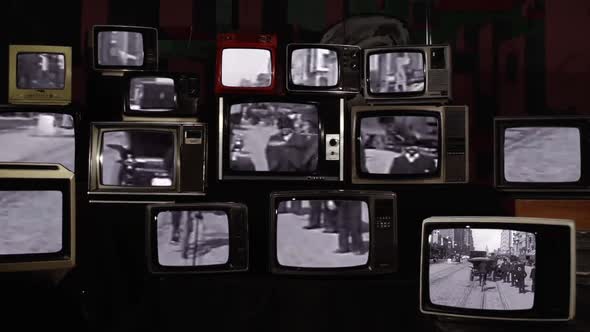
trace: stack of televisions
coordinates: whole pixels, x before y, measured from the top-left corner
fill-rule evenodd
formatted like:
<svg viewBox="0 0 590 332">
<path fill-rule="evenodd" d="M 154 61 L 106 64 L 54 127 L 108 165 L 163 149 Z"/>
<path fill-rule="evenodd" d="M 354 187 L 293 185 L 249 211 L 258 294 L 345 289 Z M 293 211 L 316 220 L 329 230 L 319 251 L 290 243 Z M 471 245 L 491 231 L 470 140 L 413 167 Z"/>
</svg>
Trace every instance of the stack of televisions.
<svg viewBox="0 0 590 332">
<path fill-rule="evenodd" d="M 468 107 L 451 105 L 451 54 L 449 46 L 404 46 L 365 50 L 352 45 L 289 44 L 286 51 L 286 93 L 280 92 L 277 38 L 273 35 L 221 34 L 218 38 L 216 90 L 218 97 L 218 180 L 305 180 L 343 182 L 345 164 L 351 163 L 351 184 L 447 184 L 468 182 Z M 193 198 L 206 195 L 207 125 L 197 121 L 198 76 L 158 72 L 157 30 L 143 27 L 94 26 L 91 38 L 94 70 L 122 77 L 125 88 L 120 121 L 90 123 L 89 196 L 111 199 L 160 196 Z M 572 221 L 507 217 L 431 217 L 422 223 L 420 310 L 427 314 L 490 319 L 554 321 L 573 319 L 575 295 L 575 227 Z M 68 139 L 73 148 L 73 129 L 76 123 L 65 106 L 10 106 L 3 109 L 2 122 L 32 137 L 1 146 L 3 162 L 20 162 L 1 165 L 0 207 L 9 211 L 1 217 L 9 231 L 3 233 L 0 270 L 70 267 L 74 264 L 74 231 L 73 162 L 68 168 L 62 145 Z M 270 194 L 270 269 L 273 273 L 317 275 L 396 273 L 397 269 L 397 209 L 395 192 L 356 190 L 309 190 L 276 192 Z M 200 202 L 147 205 L 148 266 L 156 274 L 232 272 L 249 270 L 247 206 L 239 203 L 216 203 Z M 498 118 L 495 123 L 497 167 L 496 186 L 502 189 L 589 190 L 590 119 Z M 10 48 L 9 98 L 11 103 L 65 105 L 71 101 L 71 49 L 66 47 L 14 46 Z M 556 151 L 560 158 L 537 160 L 543 156 L 531 153 L 529 147 L 544 138 L 575 145 L 571 155 Z M 313 258 L 303 255 L 297 240 L 308 237 L 319 251 Z M 350 116 L 351 154 L 345 153 L 345 119 Z M 60 153 L 32 153 L 52 142 Z M 364 95 L 364 105 L 347 108 L 349 99 Z M 29 215 L 33 231 L 19 232 L 19 226 Z M 568 172 L 550 172 L 554 166 L 567 166 Z M 308 220 L 296 216 L 307 209 Z M 496 285 L 495 292 L 486 288 L 486 283 Z M 30 161 L 21 157 L 27 153 L 34 156 Z M 53 227 L 44 218 L 55 218 Z M 12 143 L 19 151 L 9 151 Z"/>
</svg>

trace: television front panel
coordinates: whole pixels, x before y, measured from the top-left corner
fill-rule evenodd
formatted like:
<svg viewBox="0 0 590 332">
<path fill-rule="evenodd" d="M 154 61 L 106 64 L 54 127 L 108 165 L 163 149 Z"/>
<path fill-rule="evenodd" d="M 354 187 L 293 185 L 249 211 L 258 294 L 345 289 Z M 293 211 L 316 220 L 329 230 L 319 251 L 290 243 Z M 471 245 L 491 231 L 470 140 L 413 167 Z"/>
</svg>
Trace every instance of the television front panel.
<svg viewBox="0 0 590 332">
<path fill-rule="evenodd" d="M 397 266 L 396 195 L 390 192 L 380 192 L 333 190 L 275 192 L 271 194 L 270 212 L 271 228 L 270 236 L 271 267 L 272 273 L 285 274 L 314 274 L 319 275 L 388 273 L 396 271 Z"/>
<path fill-rule="evenodd" d="M 308 93 L 331 94 L 341 95 L 348 94 L 354 95 L 360 92 L 361 54 L 361 48 L 357 46 L 347 45 L 313 44 L 289 44 L 287 47 L 287 65 L 286 69 L 287 87 L 288 91 L 294 93 Z"/>
<path fill-rule="evenodd" d="M 73 267 L 75 263 L 75 187 L 74 174 L 70 171 L 61 166 L 53 164 L 36 164 L 32 165 L 0 163 L 0 230 L 0 272 L 47 270 L 65 269 Z"/>
<path fill-rule="evenodd" d="M 215 90 L 216 94 L 233 93 L 261 93 L 271 94 L 276 92 L 277 79 L 276 76 L 276 62 L 277 40 L 275 35 L 259 34 L 252 35 L 248 34 L 225 33 L 218 35 L 217 42 L 217 51 L 216 70 L 217 74 Z"/>
<path fill-rule="evenodd" d="M 93 64 L 93 70 L 101 72 L 149 71 L 154 71 L 158 69 L 158 33 L 157 29 L 148 27 L 108 25 L 94 25 L 92 32 L 92 37 L 90 40 L 92 46 Z"/>
<path fill-rule="evenodd" d="M 415 46 L 408 45 L 388 48 L 368 49 L 364 50 L 364 95 L 368 102 L 406 103 L 415 102 L 419 103 L 426 102 L 438 102 L 445 103 L 452 98 L 451 76 L 452 72 L 451 49 L 449 45 Z"/>
<path fill-rule="evenodd" d="M 590 191 L 590 117 L 578 116 L 562 116 L 558 117 L 496 117 L 494 123 L 495 145 L 495 184 L 498 189 L 512 191 Z"/>
<path fill-rule="evenodd" d="M 25 45 L 9 45 L 9 84 L 8 99 L 9 103 L 14 104 L 57 105 L 66 105 L 71 103 L 72 57 L 71 47 L 59 46 Z"/>
<path fill-rule="evenodd" d="M 92 123 L 91 130 L 89 193 L 94 194 L 119 195 L 123 194 L 148 195 L 204 195 L 206 164 L 206 141 L 207 135 L 205 123 L 182 123 L 102 122 Z"/>
<path fill-rule="evenodd" d="M 335 181 L 342 180 L 343 172 L 343 146 L 344 100 L 339 98 L 317 99 L 273 98 L 269 97 L 251 98 L 234 98 L 224 97 L 219 99 L 219 180 L 289 180 L 312 181 Z"/>
<path fill-rule="evenodd" d="M 434 217 L 424 220 L 422 230 L 421 279 L 421 311 L 426 314 L 485 319 L 555 321 L 572 319 L 574 314 L 575 292 L 575 223 L 569 220 L 508 217 Z"/>
<path fill-rule="evenodd" d="M 355 159 L 352 165 L 352 183 L 359 184 L 425 184 L 448 183 L 468 183 L 468 121 L 467 106 L 390 106 L 352 106 L 352 131 L 353 139 L 352 154 Z"/>
</svg>

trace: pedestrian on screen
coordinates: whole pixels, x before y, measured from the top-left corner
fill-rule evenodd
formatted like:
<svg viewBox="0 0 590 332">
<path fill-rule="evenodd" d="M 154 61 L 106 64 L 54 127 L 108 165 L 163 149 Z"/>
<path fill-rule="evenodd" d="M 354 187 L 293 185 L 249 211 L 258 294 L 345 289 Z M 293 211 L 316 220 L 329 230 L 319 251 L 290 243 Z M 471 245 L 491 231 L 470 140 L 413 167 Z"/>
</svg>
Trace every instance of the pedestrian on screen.
<svg viewBox="0 0 590 332">
<path fill-rule="evenodd" d="M 527 274 L 524 269 L 524 266 L 518 266 L 516 273 L 517 285 L 519 289 L 519 293 L 526 293 L 525 288 L 525 283 L 524 281 L 527 275 Z"/>
<path fill-rule="evenodd" d="M 278 119 L 277 124 L 279 131 L 277 134 L 271 136 L 267 144 L 265 151 L 269 169 L 272 172 L 309 172 L 311 163 L 308 157 L 309 147 L 309 142 L 304 136 L 299 133 L 295 132 L 294 124 L 293 120 L 288 117 L 283 115 Z"/>
<path fill-rule="evenodd" d="M 487 264 L 484 262 L 480 262 L 478 269 L 479 277 L 480 277 L 479 281 L 480 285 L 485 285 L 487 276 Z"/>
<path fill-rule="evenodd" d="M 531 268 L 530 278 L 532 281 L 531 291 L 534 292 L 535 292 L 535 274 L 536 268 L 533 264 L 532 270 Z"/>
<path fill-rule="evenodd" d="M 347 253 L 351 251 L 357 255 L 362 255 L 364 251 L 362 239 L 362 206 L 360 201 L 337 201 L 332 204 L 335 204 L 338 211 L 338 237 L 339 247 L 334 253 Z"/>
<path fill-rule="evenodd" d="M 505 258 L 504 260 L 501 267 L 501 269 L 504 283 L 505 282 L 509 282 L 510 280 L 509 272 L 510 270 L 510 264 Z"/>
<path fill-rule="evenodd" d="M 310 200 L 309 203 L 310 203 L 310 207 L 309 220 L 308 225 L 307 225 L 302 228 L 307 229 L 314 229 L 321 228 L 322 205 L 322 201 L 318 200 Z"/>
</svg>

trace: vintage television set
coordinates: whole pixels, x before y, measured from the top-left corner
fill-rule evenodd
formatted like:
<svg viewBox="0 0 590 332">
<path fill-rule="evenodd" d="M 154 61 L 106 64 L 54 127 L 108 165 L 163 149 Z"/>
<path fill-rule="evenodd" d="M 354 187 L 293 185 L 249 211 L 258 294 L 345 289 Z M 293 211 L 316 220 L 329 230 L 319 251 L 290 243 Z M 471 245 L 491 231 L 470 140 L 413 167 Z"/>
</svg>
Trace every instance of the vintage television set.
<svg viewBox="0 0 590 332">
<path fill-rule="evenodd" d="M 346 95 L 355 95 L 360 92 L 362 51 L 360 47 L 351 45 L 311 44 L 301 43 L 287 44 L 286 84 L 288 92 L 297 93 L 312 93 Z"/>
<path fill-rule="evenodd" d="M 72 47 L 60 46 L 26 45 L 9 45 L 9 56 L 8 101 L 12 104 L 64 105 L 71 104 L 72 86 Z"/>
<path fill-rule="evenodd" d="M 93 70 L 104 73 L 121 73 L 127 71 L 154 71 L 158 70 L 158 32 L 157 28 L 134 26 L 110 25 L 93 25 L 91 38 L 88 39 L 90 44 L 92 55 L 92 66 Z"/>
<path fill-rule="evenodd" d="M 2 230 L 0 234 L 0 272 L 7 272 L 68 269 L 74 267 L 76 260 L 75 233 L 75 187 L 74 174 L 62 166 L 55 164 L 34 164 L 0 163 L 0 202 Z"/>
<path fill-rule="evenodd" d="M 72 106 L 42 105 L 0 105 L 0 130 L 3 130 L 4 143 L 0 149 L 0 163 L 25 163 L 29 164 L 42 163 L 59 164 L 75 174 L 77 161 L 76 152 L 77 148 L 76 131 L 79 127 L 80 115 Z"/>
<path fill-rule="evenodd" d="M 244 204 L 236 203 L 223 203 L 204 202 L 200 203 L 181 204 L 179 203 L 147 205 L 147 255 L 149 271 L 154 274 L 166 274 L 219 273 L 247 271 L 249 259 L 248 254 L 248 217 L 247 208 Z"/>
<path fill-rule="evenodd" d="M 244 96 L 219 97 L 218 180 L 288 180 L 311 181 L 343 181 L 344 123 L 344 99 L 331 97 L 317 98 L 299 98 L 262 96 L 258 97 Z"/>
<path fill-rule="evenodd" d="M 352 183 L 359 184 L 437 184 L 468 183 L 469 177 L 468 106 L 398 105 L 376 105 L 374 106 L 352 106 L 352 154 L 354 161 L 351 166 L 352 172 Z"/>
<path fill-rule="evenodd" d="M 426 314 L 476 319 L 544 321 L 566 321 L 574 318 L 576 284 L 575 277 L 576 260 L 575 251 L 575 224 L 572 220 L 555 219 L 508 217 L 466 217 L 434 217 L 424 220 L 422 226 L 421 272 L 420 281 L 420 311 Z"/>
<path fill-rule="evenodd" d="M 190 118 L 196 119 L 200 88 L 200 83 L 199 78 L 196 74 L 186 73 L 144 72 L 128 72 L 124 74 L 123 117 L 124 120 L 137 121 L 153 121 L 157 118 L 160 122 L 168 119 L 189 121 Z"/>
<path fill-rule="evenodd" d="M 104 195 L 204 195 L 206 183 L 207 134 L 206 124 L 190 122 L 178 123 L 142 122 L 93 122 L 90 129 L 89 194 Z"/>
<path fill-rule="evenodd" d="M 216 79 L 215 94 L 238 93 L 247 93 L 272 94 L 277 91 L 277 72 L 276 68 L 277 38 L 275 34 L 221 33 L 217 37 Z"/>
<path fill-rule="evenodd" d="M 298 191 L 273 192 L 270 197 L 270 271 L 277 274 L 312 275 L 363 275 L 392 273 L 397 271 L 398 262 L 397 257 L 397 215 L 396 196 L 393 192 L 344 190 L 309 190 Z M 339 223 L 338 218 L 346 218 Z"/>
<path fill-rule="evenodd" d="M 495 185 L 497 189 L 508 191 L 521 191 L 586 192 L 590 191 L 590 116 L 533 116 L 529 117 L 495 117 L 494 126 Z"/>
<path fill-rule="evenodd" d="M 449 45 L 410 45 L 386 48 L 364 49 L 364 94 L 366 101 L 375 103 L 382 101 L 389 103 L 408 103 L 413 102 L 420 103 L 431 102 L 445 103 L 452 99 L 452 64 L 451 49 Z"/>
</svg>

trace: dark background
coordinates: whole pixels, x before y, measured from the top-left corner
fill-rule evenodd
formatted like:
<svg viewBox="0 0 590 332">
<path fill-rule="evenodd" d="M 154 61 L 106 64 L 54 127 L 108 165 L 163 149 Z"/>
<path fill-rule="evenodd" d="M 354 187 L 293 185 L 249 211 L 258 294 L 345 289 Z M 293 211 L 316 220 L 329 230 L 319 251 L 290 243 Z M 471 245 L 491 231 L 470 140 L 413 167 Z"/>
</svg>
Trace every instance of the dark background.
<svg viewBox="0 0 590 332">
<path fill-rule="evenodd" d="M 21 328 L 61 329 L 70 326 L 78 330 L 113 331 L 199 329 L 213 327 L 217 330 L 338 331 L 383 331 L 388 330 L 421 331 L 494 330 L 548 330 L 581 331 L 588 327 L 588 289 L 579 288 L 577 320 L 569 324 L 554 326 L 517 325 L 504 323 L 456 322 L 424 316 L 418 312 L 418 290 L 420 226 L 424 218 L 441 215 L 512 215 L 510 199 L 492 188 L 493 170 L 492 118 L 497 115 L 586 114 L 586 91 L 590 83 L 590 45 L 584 39 L 590 27 L 590 2 L 583 0 L 496 0 L 492 1 L 440 0 L 431 2 L 432 42 L 452 44 L 454 61 L 454 103 L 470 106 L 471 184 L 455 186 L 368 186 L 274 183 L 218 182 L 213 171 L 209 171 L 208 201 L 238 201 L 248 205 L 250 218 L 250 271 L 242 274 L 157 278 L 148 275 L 145 270 L 144 207 L 140 204 L 88 204 L 85 197 L 87 165 L 78 164 L 78 266 L 58 284 L 42 273 L 0 275 L 0 323 Z M 45 44 L 73 46 L 73 99 L 87 119 L 107 119 L 120 110 L 93 102 L 105 95 L 92 84 L 96 79 L 87 69 L 89 59 L 86 55 L 87 31 L 94 24 L 144 25 L 160 28 L 160 70 L 196 72 L 200 75 L 203 89 L 200 119 L 216 130 L 216 101 L 213 92 L 216 32 L 277 32 L 282 47 L 289 42 L 318 42 L 324 31 L 344 18 L 361 14 L 382 14 L 394 16 L 406 23 L 414 44 L 425 44 L 427 3 L 423 0 L 128 0 L 90 0 L 59 2 L 28 0 L 7 0 L 0 5 L 0 77 L 7 77 L 8 44 Z M 399 273 L 378 277 L 301 278 L 272 276 L 268 272 L 268 194 L 274 190 L 311 189 L 315 187 L 392 190 L 399 194 Z M 216 170 L 216 136 L 210 135 L 209 170 Z M 7 79 L 0 81 L 0 103 L 6 103 Z M 81 139 L 87 139 L 81 127 Z"/>
</svg>

